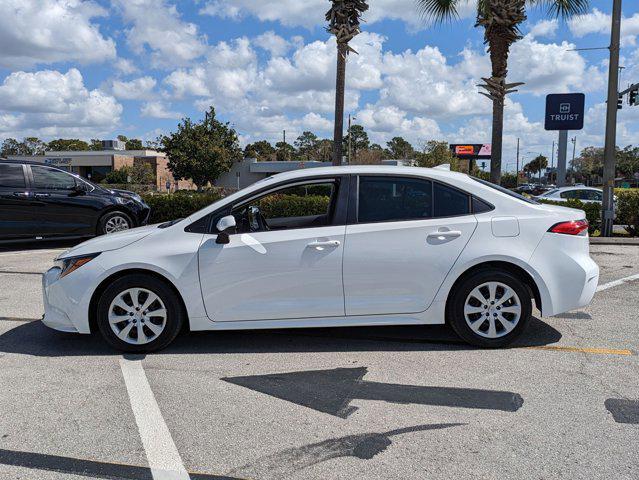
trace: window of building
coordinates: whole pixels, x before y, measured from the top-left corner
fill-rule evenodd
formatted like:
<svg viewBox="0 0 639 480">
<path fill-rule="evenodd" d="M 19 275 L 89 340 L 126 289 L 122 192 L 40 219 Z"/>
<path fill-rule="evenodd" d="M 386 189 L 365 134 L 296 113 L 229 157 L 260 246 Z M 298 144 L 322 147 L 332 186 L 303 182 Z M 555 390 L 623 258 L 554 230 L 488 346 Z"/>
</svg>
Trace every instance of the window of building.
<svg viewBox="0 0 639 480">
<path fill-rule="evenodd" d="M 74 190 L 76 183 L 75 178 L 71 175 L 61 171 L 45 167 L 33 166 L 31 168 L 33 176 L 35 189 L 67 190 Z"/>
<path fill-rule="evenodd" d="M 23 171 L 23 166 L 20 164 L 0 164 L 0 188 L 26 188 L 26 184 Z"/>
<path fill-rule="evenodd" d="M 430 180 L 402 177 L 362 176 L 359 180 L 358 207 L 358 223 L 365 223 L 421 219 L 431 218 L 433 213 L 432 190 L 432 184 Z"/>
</svg>

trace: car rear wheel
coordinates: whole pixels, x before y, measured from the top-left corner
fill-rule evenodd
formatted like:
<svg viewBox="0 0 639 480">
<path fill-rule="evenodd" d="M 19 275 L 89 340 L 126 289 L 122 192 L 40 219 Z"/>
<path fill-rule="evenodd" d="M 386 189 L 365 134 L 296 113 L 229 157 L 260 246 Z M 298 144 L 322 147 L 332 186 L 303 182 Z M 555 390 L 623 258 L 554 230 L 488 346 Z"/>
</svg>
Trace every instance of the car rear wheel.
<svg viewBox="0 0 639 480">
<path fill-rule="evenodd" d="M 480 347 L 495 348 L 509 345 L 522 334 L 530 321 L 532 310 L 532 296 L 528 286 L 511 273 L 500 270 L 492 269 L 473 274 L 464 280 L 455 289 L 451 296 L 447 311 L 448 321 L 457 334 L 463 339 L 469 343 Z"/>
<path fill-rule="evenodd" d="M 98 223 L 98 234 L 102 235 L 122 231 L 127 230 L 133 227 L 133 222 L 130 216 L 123 212 L 117 211 L 106 213 L 101 217 Z"/>
<path fill-rule="evenodd" d="M 166 283 L 150 275 L 134 274 L 117 279 L 104 291 L 98 303 L 97 319 L 100 332 L 106 341 L 116 349 L 127 352 L 150 352 L 164 348 L 172 342 L 180 331 L 184 315 L 177 295 Z"/>
</svg>

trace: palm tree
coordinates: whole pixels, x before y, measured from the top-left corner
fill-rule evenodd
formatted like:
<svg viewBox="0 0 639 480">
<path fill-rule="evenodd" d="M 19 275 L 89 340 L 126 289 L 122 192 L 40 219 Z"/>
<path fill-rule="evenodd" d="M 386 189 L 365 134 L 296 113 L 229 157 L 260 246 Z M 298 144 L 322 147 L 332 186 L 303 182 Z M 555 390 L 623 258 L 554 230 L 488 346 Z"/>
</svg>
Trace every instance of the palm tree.
<svg viewBox="0 0 639 480">
<path fill-rule="evenodd" d="M 499 183 L 501 175 L 503 120 L 505 95 L 515 92 L 514 88 L 524 83 L 506 83 L 508 67 L 508 58 L 511 45 L 522 37 L 519 27 L 527 18 L 526 11 L 528 6 L 538 6 L 546 8 L 549 17 L 560 17 L 564 19 L 587 12 L 590 0 L 478 0 L 476 26 L 484 27 L 484 40 L 488 47 L 492 69 L 491 78 L 482 78 L 486 84 L 478 85 L 489 93 L 479 92 L 493 101 L 491 182 Z M 423 14 L 432 18 L 436 22 L 441 23 L 457 17 L 457 7 L 462 3 L 470 0 L 416 0 L 419 8 Z"/>
<path fill-rule="evenodd" d="M 336 36 L 337 44 L 337 68 L 336 83 L 335 116 L 333 151 L 333 165 L 340 165 L 342 160 L 343 123 L 344 111 L 344 101 L 346 58 L 349 52 L 357 53 L 347 43 L 360 32 L 360 16 L 369 8 L 365 0 L 332 0 L 332 5 L 326 14 L 328 25 L 327 30 Z"/>
</svg>

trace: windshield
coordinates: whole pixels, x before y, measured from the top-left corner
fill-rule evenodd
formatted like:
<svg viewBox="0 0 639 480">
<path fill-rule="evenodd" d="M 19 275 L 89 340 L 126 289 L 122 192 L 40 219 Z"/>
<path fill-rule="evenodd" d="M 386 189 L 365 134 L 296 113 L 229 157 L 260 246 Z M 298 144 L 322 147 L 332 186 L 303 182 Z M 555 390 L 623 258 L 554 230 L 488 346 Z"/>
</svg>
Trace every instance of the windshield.
<svg viewBox="0 0 639 480">
<path fill-rule="evenodd" d="M 537 205 L 540 203 L 503 187 L 475 177 L 470 177 L 474 180 L 484 185 L 499 191 L 524 202 Z"/>
</svg>

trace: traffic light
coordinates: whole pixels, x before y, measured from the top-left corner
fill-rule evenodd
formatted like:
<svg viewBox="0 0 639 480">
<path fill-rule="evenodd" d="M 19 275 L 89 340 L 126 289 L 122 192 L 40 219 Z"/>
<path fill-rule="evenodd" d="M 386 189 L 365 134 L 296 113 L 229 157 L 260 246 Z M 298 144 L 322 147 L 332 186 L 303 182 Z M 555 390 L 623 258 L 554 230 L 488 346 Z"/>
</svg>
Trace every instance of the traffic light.
<svg viewBox="0 0 639 480">
<path fill-rule="evenodd" d="M 619 94 L 621 95 L 618 95 L 617 108 L 619 110 L 621 110 L 623 107 L 623 95 Z"/>
<path fill-rule="evenodd" d="M 634 89 L 629 92 L 629 105 L 633 106 L 638 105 L 639 105 L 638 99 L 639 89 Z"/>
</svg>

